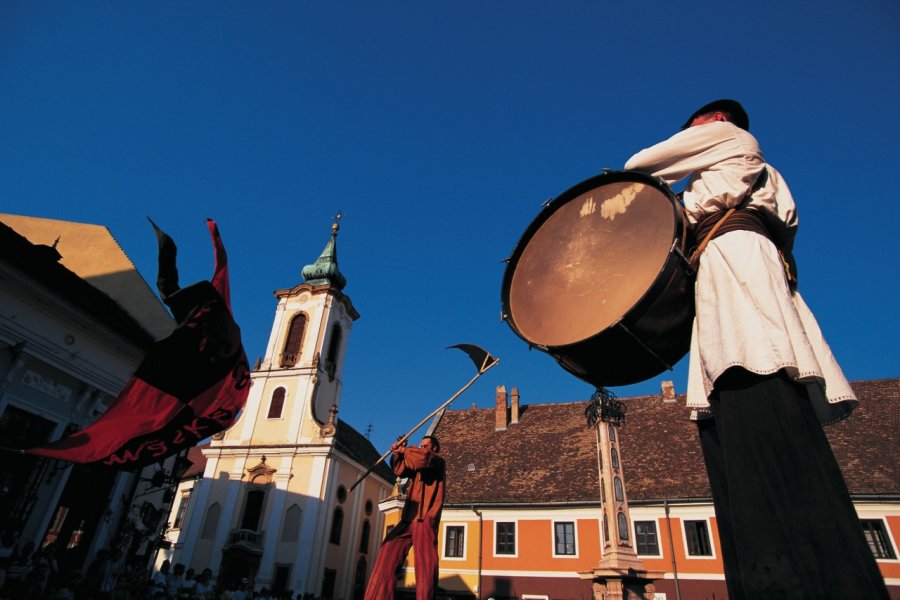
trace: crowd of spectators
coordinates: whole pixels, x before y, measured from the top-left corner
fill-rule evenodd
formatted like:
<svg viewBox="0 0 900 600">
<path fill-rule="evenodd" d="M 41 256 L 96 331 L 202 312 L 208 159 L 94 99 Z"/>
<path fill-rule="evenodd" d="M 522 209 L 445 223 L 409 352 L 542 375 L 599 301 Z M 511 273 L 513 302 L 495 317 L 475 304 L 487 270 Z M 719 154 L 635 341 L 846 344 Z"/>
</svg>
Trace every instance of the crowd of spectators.
<svg viewBox="0 0 900 600">
<path fill-rule="evenodd" d="M 60 569 L 56 559 L 57 544 L 50 544 L 38 549 L 31 541 L 16 545 L 11 536 L 3 535 L 0 539 L 0 600 L 296 600 L 324 600 L 309 594 L 294 595 L 291 591 L 274 592 L 264 588 L 256 590 L 246 578 L 227 585 L 217 585 L 213 572 L 207 568 L 197 574 L 195 569 L 165 560 L 158 570 L 149 575 L 145 569 L 124 564 L 124 557 L 116 557 L 107 549 L 100 550 L 84 571 Z"/>
<path fill-rule="evenodd" d="M 173 565 L 166 559 L 151 577 L 150 597 L 154 600 L 295 600 L 293 591 L 274 592 L 264 587 L 254 591 L 252 584 L 245 577 L 228 585 L 217 586 L 210 569 L 204 569 L 199 576 L 195 577 L 195 570 L 180 563 Z M 297 600 L 325 600 L 310 594 L 296 594 Z"/>
</svg>

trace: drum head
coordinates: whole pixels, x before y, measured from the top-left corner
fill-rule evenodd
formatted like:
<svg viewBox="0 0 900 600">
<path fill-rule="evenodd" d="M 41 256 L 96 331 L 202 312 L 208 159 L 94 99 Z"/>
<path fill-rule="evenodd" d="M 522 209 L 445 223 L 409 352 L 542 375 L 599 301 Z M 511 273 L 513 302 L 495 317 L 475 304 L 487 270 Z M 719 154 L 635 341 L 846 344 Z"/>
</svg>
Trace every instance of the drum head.
<svg viewBox="0 0 900 600">
<path fill-rule="evenodd" d="M 648 181 L 615 181 L 555 199 L 532 225 L 531 237 L 520 242 L 518 259 L 508 267 L 514 269 L 508 288 L 508 316 L 515 330 L 530 344 L 551 347 L 569 345 L 599 334 L 622 319 L 641 299 L 650 288 L 665 265 L 676 233 L 676 213 L 669 195 L 652 184 Z"/>
</svg>

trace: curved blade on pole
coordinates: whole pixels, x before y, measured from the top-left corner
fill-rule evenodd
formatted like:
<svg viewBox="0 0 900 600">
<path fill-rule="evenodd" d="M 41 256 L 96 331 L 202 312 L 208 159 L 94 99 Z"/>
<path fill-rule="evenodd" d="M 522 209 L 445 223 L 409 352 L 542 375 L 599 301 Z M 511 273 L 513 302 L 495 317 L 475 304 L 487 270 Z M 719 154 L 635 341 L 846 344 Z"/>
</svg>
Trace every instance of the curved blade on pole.
<svg viewBox="0 0 900 600">
<path fill-rule="evenodd" d="M 447 348 L 458 348 L 467 354 L 473 362 L 480 373 L 486 370 L 495 364 L 498 360 L 485 350 L 478 346 L 470 344 L 455 344 Z"/>
<path fill-rule="evenodd" d="M 477 369 L 476 375 L 465 385 L 440 406 L 431 412 L 414 427 L 399 439 L 397 443 L 403 443 L 422 426 L 456 399 L 466 390 L 482 375 L 488 370 L 499 363 L 499 359 L 493 357 L 490 353 L 479 347 L 471 344 L 457 344 L 447 348 L 457 348 L 463 351 L 471 358 Z M 391 454 L 391 450 L 387 450 L 347 491 L 352 491 L 382 462 Z"/>
</svg>

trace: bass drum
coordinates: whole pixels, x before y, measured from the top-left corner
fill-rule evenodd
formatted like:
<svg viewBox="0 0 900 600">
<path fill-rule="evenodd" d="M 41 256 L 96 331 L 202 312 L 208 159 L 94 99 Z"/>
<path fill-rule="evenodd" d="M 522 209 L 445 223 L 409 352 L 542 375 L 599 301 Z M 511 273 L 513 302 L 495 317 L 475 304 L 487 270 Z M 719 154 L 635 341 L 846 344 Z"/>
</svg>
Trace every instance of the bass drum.
<svg viewBox="0 0 900 600">
<path fill-rule="evenodd" d="M 643 381 L 671 368 L 689 350 L 693 313 L 693 278 L 685 257 L 688 230 L 682 207 L 668 186 L 656 178 L 629 170 L 604 173 L 578 184 L 548 203 L 522 236 L 509 260 L 503 278 L 501 297 L 503 318 L 517 335 L 530 345 L 552 355 L 564 369 L 596 387 L 625 385 Z"/>
</svg>

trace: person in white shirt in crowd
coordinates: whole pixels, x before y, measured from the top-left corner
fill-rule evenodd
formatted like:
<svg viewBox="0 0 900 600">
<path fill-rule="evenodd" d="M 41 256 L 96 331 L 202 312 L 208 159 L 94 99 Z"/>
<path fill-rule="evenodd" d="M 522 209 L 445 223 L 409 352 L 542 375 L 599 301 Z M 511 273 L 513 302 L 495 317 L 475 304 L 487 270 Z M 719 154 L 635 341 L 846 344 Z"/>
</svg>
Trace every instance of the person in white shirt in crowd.
<svg viewBox="0 0 900 600">
<path fill-rule="evenodd" d="M 165 597 L 171 562 L 167 559 L 161 563 L 159 570 L 154 572 L 151 578 L 151 588 L 152 598 L 160 598 Z"/>
<path fill-rule="evenodd" d="M 177 598 L 178 595 L 185 580 L 185 566 L 181 563 L 176 563 L 172 569 L 172 573 L 168 576 L 166 584 L 166 597 L 170 600 Z"/>
<path fill-rule="evenodd" d="M 197 600 L 212 600 L 215 586 L 212 580 L 212 570 L 208 568 L 203 570 L 197 580 L 195 588 L 195 592 Z"/>
</svg>

